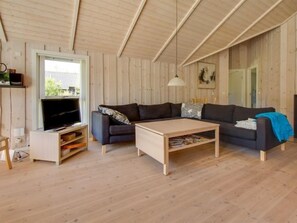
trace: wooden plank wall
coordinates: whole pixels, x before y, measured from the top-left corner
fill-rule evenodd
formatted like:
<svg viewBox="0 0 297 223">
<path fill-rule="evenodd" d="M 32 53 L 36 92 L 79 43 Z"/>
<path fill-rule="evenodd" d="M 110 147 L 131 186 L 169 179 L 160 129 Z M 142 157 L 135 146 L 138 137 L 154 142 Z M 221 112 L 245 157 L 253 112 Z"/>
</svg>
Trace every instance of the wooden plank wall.
<svg viewBox="0 0 297 223">
<path fill-rule="evenodd" d="M 274 106 L 279 112 L 280 106 L 280 40 L 280 29 L 278 28 L 264 35 L 259 36 L 251 40 L 231 48 L 230 51 L 230 69 L 247 69 L 254 66 L 258 68 L 258 103 L 259 107 Z"/>
<path fill-rule="evenodd" d="M 257 66 L 259 73 L 259 92 L 258 94 L 260 107 L 270 106 L 275 107 L 277 111 L 281 112 L 287 115 L 289 120 L 293 125 L 293 95 L 297 93 L 297 15 L 295 15 L 280 27 L 260 36 L 231 48 L 230 51 L 230 69 L 247 69 L 253 66 Z"/>
<path fill-rule="evenodd" d="M 7 136 L 11 136 L 11 132 L 14 128 L 25 127 L 27 132 L 32 129 L 32 95 L 31 91 L 32 77 L 32 64 L 31 53 L 33 49 L 44 50 L 73 54 L 88 55 L 90 59 L 90 111 L 97 110 L 98 105 L 103 104 L 126 104 L 135 102 L 141 104 L 155 104 L 167 102 L 179 103 L 180 102 L 189 102 L 191 98 L 200 97 L 207 97 L 211 103 L 217 97 L 218 87 L 215 89 L 197 89 L 198 79 L 198 75 L 197 64 L 178 69 L 183 71 L 180 75 L 187 83 L 187 87 L 167 87 L 168 81 L 175 76 L 175 65 L 161 62 L 153 63 L 149 60 L 134 58 L 123 57 L 119 58 L 113 55 L 90 50 L 74 52 L 59 46 L 33 42 L 10 41 L 6 43 L 2 43 L 2 49 L 0 59 L 10 68 L 16 68 L 17 72 L 24 73 L 24 81 L 26 88 L 25 98 L 21 97 L 17 97 L 20 103 L 13 103 L 13 110 L 23 111 L 24 116 L 21 118 L 12 115 L 12 121 L 2 116 L 1 124 L 2 122 L 1 133 Z M 216 55 L 204 60 L 206 62 L 219 64 L 219 57 Z M 9 113 L 8 107 L 2 103 L 2 108 L 4 112 Z M 219 74 L 219 66 L 217 66 L 217 74 Z M 1 98 L 5 97 L 3 93 Z"/>
<path fill-rule="evenodd" d="M 285 24 L 281 28 L 281 46 L 280 53 L 282 57 L 280 61 L 280 82 L 282 87 L 280 97 L 280 108 L 281 112 L 283 112 L 287 115 L 289 120 L 294 124 L 293 121 L 294 112 L 293 108 L 294 108 L 293 98 L 297 91 L 296 74 L 297 76 L 297 15 L 295 15 Z"/>
<path fill-rule="evenodd" d="M 5 119 L 2 114 L 1 127 L 1 133 L 7 134 L 15 128 L 22 127 L 25 118 L 25 123 L 27 132 L 32 129 L 31 86 L 32 81 L 31 74 L 31 49 L 41 49 L 59 52 L 80 54 L 90 56 L 90 111 L 95 110 L 99 104 L 124 104 L 136 102 L 142 104 L 154 104 L 168 102 L 187 102 L 196 97 L 207 97 L 209 101 L 224 104 L 228 103 L 227 99 L 228 89 L 228 69 L 247 68 L 254 65 L 258 66 L 260 77 L 260 86 L 259 98 L 261 106 L 271 106 L 286 114 L 291 122 L 293 122 L 293 94 L 297 94 L 297 79 L 296 75 L 297 65 L 296 47 L 297 43 L 297 16 L 295 16 L 279 28 L 239 45 L 208 58 L 202 61 L 216 64 L 217 78 L 217 85 L 215 89 L 198 89 L 198 72 L 197 63 L 189 66 L 179 68 L 182 72 L 179 76 L 186 81 L 186 87 L 169 88 L 166 83 L 175 75 L 175 65 L 161 62 L 153 63 L 149 60 L 124 57 L 119 58 L 113 55 L 90 50 L 82 50 L 74 52 L 62 47 L 48 44 L 32 42 L 10 41 L 6 43 L 2 43 L 1 60 L 11 68 L 16 68 L 18 72 L 24 72 L 26 89 L 25 108 L 21 108 L 21 102 L 13 101 L 14 110 L 23 111 L 24 117 L 12 117 L 16 120 Z M 1 102 L 2 113 L 9 112 L 8 108 Z M 5 93 L 2 93 L 0 98 L 3 98 Z M 19 100 L 25 100 L 18 96 Z"/>
<path fill-rule="evenodd" d="M 175 65 L 161 62 L 153 63 L 149 60 L 134 58 L 123 57 L 119 58 L 114 55 L 110 55 L 89 51 L 88 54 L 90 56 L 91 66 L 91 100 L 91 110 L 97 109 L 98 104 L 125 104 L 130 103 L 149 104 L 153 104 L 169 102 L 177 103 L 190 101 L 193 97 L 208 97 L 210 100 L 216 96 L 216 89 L 197 89 L 198 77 L 197 64 L 194 64 L 188 67 L 182 68 L 182 71 L 180 75 L 187 83 L 186 87 L 168 87 L 167 85 L 170 79 L 175 76 Z M 214 56 L 204 61 L 219 64 L 218 56 Z"/>
<path fill-rule="evenodd" d="M 14 139 L 11 140 L 13 147 L 15 143 L 13 130 L 16 128 L 21 128 L 25 127 L 25 119 L 26 115 L 25 111 L 26 110 L 21 108 L 25 108 L 25 89 L 23 88 L 2 88 L 0 91 L 1 92 L 0 97 L 1 95 L 1 109 L 0 113 L 1 119 L 1 135 L 6 136 L 12 139 Z M 21 136 L 22 140 L 23 140 L 22 144 L 26 143 L 25 142 L 26 136 Z"/>
<path fill-rule="evenodd" d="M 217 99 L 217 103 L 222 104 L 228 104 L 228 98 L 229 76 L 229 50 L 225 50 L 219 53 L 219 66 L 218 85 L 216 94 Z"/>
</svg>

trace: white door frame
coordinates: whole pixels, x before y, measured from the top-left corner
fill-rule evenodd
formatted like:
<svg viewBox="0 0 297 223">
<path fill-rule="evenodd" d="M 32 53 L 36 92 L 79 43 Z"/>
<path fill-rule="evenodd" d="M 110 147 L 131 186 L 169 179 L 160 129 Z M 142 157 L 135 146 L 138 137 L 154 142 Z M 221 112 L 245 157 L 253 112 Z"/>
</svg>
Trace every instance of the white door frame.
<svg viewBox="0 0 297 223">
<path fill-rule="evenodd" d="M 247 69 L 247 76 L 246 80 L 247 82 L 247 86 L 246 90 L 247 90 L 246 94 L 247 100 L 247 105 L 251 106 L 251 96 L 250 98 L 251 90 L 251 73 L 252 69 L 256 69 L 256 107 L 258 107 L 259 103 L 258 97 L 259 91 L 259 76 L 258 67 L 259 66 L 255 65 L 250 67 Z"/>
</svg>

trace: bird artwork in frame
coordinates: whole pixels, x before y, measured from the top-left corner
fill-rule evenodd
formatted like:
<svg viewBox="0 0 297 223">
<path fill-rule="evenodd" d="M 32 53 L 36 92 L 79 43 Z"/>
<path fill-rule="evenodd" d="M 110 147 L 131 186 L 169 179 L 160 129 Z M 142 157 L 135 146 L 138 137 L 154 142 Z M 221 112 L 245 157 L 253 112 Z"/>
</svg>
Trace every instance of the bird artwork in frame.
<svg viewBox="0 0 297 223">
<path fill-rule="evenodd" d="M 198 62 L 198 88 L 215 88 L 216 81 L 216 77 L 215 64 L 202 62 Z"/>
</svg>

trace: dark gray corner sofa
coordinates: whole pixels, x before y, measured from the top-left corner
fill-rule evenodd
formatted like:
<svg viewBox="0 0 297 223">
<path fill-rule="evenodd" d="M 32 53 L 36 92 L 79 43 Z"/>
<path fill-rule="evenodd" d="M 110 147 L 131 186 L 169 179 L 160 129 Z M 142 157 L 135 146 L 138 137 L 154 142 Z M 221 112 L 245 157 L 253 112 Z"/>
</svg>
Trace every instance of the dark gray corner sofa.
<svg viewBox="0 0 297 223">
<path fill-rule="evenodd" d="M 235 127 L 236 121 L 245 120 L 249 118 L 255 118 L 255 115 L 264 112 L 273 112 L 276 110 L 272 107 L 262 108 L 248 108 L 232 105 L 203 104 L 200 120 L 220 124 L 220 140 L 230 143 L 249 148 L 259 150 L 261 160 L 266 160 L 266 151 L 283 143 L 278 141 L 273 132 L 270 120 L 266 118 L 258 118 L 256 121 L 257 129 L 255 130 Z M 134 103 L 132 104 L 111 106 L 107 105 L 102 105 L 102 106 L 116 110 L 126 115 L 130 121 L 131 125 L 118 124 L 108 116 L 98 111 L 92 111 L 92 132 L 94 139 L 98 140 L 102 145 L 102 153 L 104 154 L 106 150 L 106 145 L 121 142 L 131 141 L 135 140 L 135 123 L 140 122 L 156 121 L 181 118 L 181 103 L 179 104 L 168 103 L 152 105 L 139 105 Z M 285 149 L 283 145 L 281 149 Z"/>
<path fill-rule="evenodd" d="M 129 120 L 133 124 L 129 125 L 125 125 L 119 124 L 107 115 L 103 114 L 99 111 L 92 111 L 92 133 L 94 138 L 99 141 L 102 145 L 102 154 L 104 154 L 106 150 L 106 145 L 120 142 L 135 141 L 135 123 L 139 122 L 150 121 L 154 121 L 167 120 L 172 119 L 181 118 L 181 104 L 176 104 L 168 103 L 153 105 L 139 105 L 135 103 L 131 103 L 133 104 L 111 106 L 109 105 L 102 105 L 102 106 L 116 110 L 126 115 Z"/>
</svg>

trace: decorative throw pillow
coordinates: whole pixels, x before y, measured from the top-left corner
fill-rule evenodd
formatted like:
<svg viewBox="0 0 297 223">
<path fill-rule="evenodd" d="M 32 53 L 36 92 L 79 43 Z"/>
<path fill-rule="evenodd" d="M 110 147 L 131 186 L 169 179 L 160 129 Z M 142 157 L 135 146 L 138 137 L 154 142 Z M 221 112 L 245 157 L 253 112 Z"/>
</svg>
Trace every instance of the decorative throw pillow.
<svg viewBox="0 0 297 223">
<path fill-rule="evenodd" d="M 257 128 L 256 119 L 248 118 L 247 120 L 243 120 L 239 121 L 236 122 L 235 127 L 238 127 L 248 129 L 256 130 Z"/>
<path fill-rule="evenodd" d="M 112 118 L 116 123 L 121 124 L 131 124 L 127 117 L 127 116 L 122 113 L 121 113 L 118 111 L 108 108 L 102 106 L 98 106 L 98 110 L 103 114 L 105 114 Z"/>
<path fill-rule="evenodd" d="M 201 119 L 201 114 L 203 106 L 203 104 L 194 104 L 188 103 L 184 103 L 182 104 L 181 113 L 181 117 L 194 118 Z"/>
</svg>

